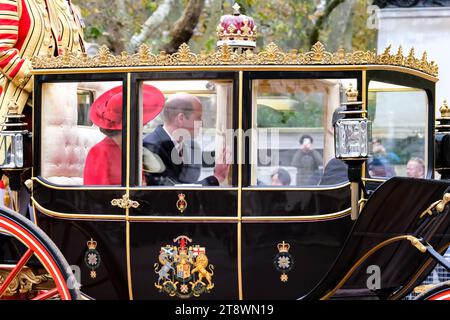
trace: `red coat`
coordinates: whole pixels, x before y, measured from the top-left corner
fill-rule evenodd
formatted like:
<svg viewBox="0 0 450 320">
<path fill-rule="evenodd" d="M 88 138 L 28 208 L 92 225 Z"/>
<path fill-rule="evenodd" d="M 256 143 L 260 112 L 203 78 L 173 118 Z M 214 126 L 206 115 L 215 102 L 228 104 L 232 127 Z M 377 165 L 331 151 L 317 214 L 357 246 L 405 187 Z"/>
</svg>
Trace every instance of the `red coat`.
<svg viewBox="0 0 450 320">
<path fill-rule="evenodd" d="M 121 185 L 121 158 L 122 154 L 121 149 L 111 138 L 107 137 L 90 149 L 86 159 L 84 173 L 84 185 Z"/>
</svg>

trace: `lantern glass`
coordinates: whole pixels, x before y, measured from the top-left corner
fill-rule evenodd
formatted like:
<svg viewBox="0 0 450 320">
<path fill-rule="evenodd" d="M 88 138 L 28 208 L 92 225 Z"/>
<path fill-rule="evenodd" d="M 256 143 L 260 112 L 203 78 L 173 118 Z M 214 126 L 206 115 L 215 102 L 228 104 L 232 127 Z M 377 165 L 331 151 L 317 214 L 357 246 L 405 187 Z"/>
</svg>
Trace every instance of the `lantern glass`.
<svg viewBox="0 0 450 320">
<path fill-rule="evenodd" d="M 335 154 L 336 158 L 345 160 L 346 159 L 364 159 L 368 157 L 369 147 L 369 128 L 370 122 L 366 119 L 362 118 L 354 119 L 356 118 L 345 119 L 345 118 L 337 121 L 335 125 Z"/>
<path fill-rule="evenodd" d="M 23 168 L 23 137 L 21 133 L 10 133 L 2 132 L 0 135 L 0 168 Z"/>
</svg>

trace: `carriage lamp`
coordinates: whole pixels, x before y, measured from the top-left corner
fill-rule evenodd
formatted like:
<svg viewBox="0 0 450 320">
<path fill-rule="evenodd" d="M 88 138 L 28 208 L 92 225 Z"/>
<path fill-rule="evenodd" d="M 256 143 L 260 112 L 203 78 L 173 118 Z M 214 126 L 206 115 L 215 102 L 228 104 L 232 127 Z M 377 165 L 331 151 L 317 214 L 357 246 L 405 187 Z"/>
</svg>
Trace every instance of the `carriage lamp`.
<svg viewBox="0 0 450 320">
<path fill-rule="evenodd" d="M 450 180 L 450 109 L 446 100 L 440 108 L 441 117 L 436 119 L 437 121 L 435 137 L 435 166 L 436 170 L 441 176 L 441 180 Z"/>
<path fill-rule="evenodd" d="M 27 123 L 22 122 L 23 115 L 19 114 L 17 104 L 13 101 L 11 101 L 8 107 L 8 113 L 4 116 L 5 120 L 4 122 L 0 124 L 0 169 L 9 177 L 11 190 L 16 191 L 20 190 L 21 181 L 20 176 L 23 171 L 31 166 L 31 157 L 28 153 L 31 149 L 31 133 L 26 129 Z"/>
<path fill-rule="evenodd" d="M 348 177 L 350 182 L 352 211 L 351 216 L 352 220 L 356 220 L 359 214 L 359 209 L 358 205 L 361 177 L 362 164 L 368 159 L 369 151 L 369 131 L 370 121 L 362 116 L 366 113 L 362 108 L 362 101 L 358 101 L 358 91 L 354 89 L 351 84 L 346 92 L 347 99 L 347 103 L 342 103 L 343 110 L 339 113 L 345 117 L 336 121 L 334 129 L 335 133 L 335 157 L 345 162 L 348 166 Z"/>
</svg>

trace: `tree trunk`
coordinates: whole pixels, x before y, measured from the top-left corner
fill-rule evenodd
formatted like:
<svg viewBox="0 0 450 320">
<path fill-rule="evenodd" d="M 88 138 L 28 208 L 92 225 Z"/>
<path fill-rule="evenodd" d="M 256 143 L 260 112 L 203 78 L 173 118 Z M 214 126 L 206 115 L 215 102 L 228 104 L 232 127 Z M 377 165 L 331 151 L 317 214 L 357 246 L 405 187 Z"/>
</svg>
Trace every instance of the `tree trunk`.
<svg viewBox="0 0 450 320">
<path fill-rule="evenodd" d="M 164 21 L 171 11 L 172 7 L 174 4 L 174 0 L 164 0 L 153 13 L 145 22 L 140 32 L 141 33 L 136 34 L 131 37 L 130 41 L 127 46 L 127 52 L 136 52 L 140 45 L 160 28 Z"/>
<path fill-rule="evenodd" d="M 342 3 L 346 1 L 344 0 L 331 0 L 329 1 L 328 1 L 322 14 L 318 17 L 316 21 L 309 37 L 309 42 L 311 47 L 318 41 L 319 41 L 320 32 L 322 29 L 325 22 L 328 18 L 329 16 L 336 7 Z"/>
<path fill-rule="evenodd" d="M 186 43 L 190 40 L 197 25 L 202 11 L 204 6 L 205 0 L 189 0 L 189 1 L 182 15 L 176 22 L 174 26 L 170 32 L 171 39 L 169 43 L 164 46 L 163 50 L 169 53 L 174 53 L 182 43 Z"/>
<path fill-rule="evenodd" d="M 125 35 L 127 32 L 125 23 L 129 18 L 126 8 L 124 0 L 111 1 L 114 3 L 116 9 L 116 13 L 114 17 L 111 17 L 112 22 L 110 32 L 107 38 L 108 46 L 113 53 L 118 54 L 125 50 L 124 41 L 126 37 Z"/>
</svg>

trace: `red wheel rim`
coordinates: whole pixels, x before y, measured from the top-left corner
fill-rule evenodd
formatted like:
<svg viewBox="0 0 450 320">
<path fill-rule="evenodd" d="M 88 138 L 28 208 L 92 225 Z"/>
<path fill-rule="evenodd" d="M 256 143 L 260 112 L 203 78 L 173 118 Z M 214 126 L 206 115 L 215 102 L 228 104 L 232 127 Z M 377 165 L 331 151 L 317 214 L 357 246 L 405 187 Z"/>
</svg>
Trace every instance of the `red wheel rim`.
<svg viewBox="0 0 450 320">
<path fill-rule="evenodd" d="M 443 292 L 441 292 L 428 298 L 427 300 L 450 300 L 450 289 Z"/>
<path fill-rule="evenodd" d="M 63 300 L 71 300 L 71 296 L 65 280 L 58 266 L 53 259 L 52 256 L 33 235 L 16 223 L 0 215 L 0 227 L 4 229 L 13 235 L 29 249 L 27 252 L 31 250 L 32 252 L 50 274 L 55 282 L 56 288 L 48 292 L 39 296 L 46 298 L 45 294 L 53 296 L 57 293 L 53 292 L 56 289 L 62 301 Z"/>
</svg>

